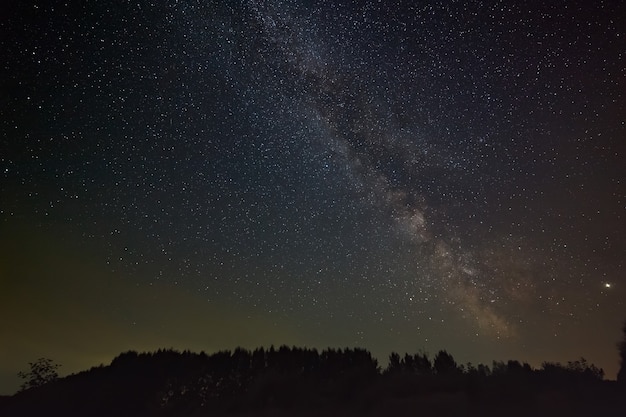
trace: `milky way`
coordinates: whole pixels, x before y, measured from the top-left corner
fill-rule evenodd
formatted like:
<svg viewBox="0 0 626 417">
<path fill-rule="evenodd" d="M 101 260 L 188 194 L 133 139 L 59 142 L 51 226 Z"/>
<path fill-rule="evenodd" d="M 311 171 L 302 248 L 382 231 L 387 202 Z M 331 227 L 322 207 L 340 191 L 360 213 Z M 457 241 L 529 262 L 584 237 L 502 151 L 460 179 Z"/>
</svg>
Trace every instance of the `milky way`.
<svg viewBox="0 0 626 417">
<path fill-rule="evenodd" d="M 625 174 L 626 11 L 622 2 L 560 2 L 526 7 L 514 2 L 407 2 L 182 1 L 75 4 L 26 3 L 7 7 L 10 18 L 1 23 L 2 66 L 0 219 L 2 223 L 5 297 L 19 297 L 13 240 L 24 240 L 26 258 L 39 259 L 51 250 L 34 243 L 46 236 L 69 248 L 82 246 L 94 260 L 85 275 L 65 260 L 60 270 L 77 279 L 58 286 L 60 294 L 94 294 L 114 276 L 137 298 L 158 305 L 171 289 L 220 312 L 223 305 L 290 331 L 288 337 L 250 336 L 230 309 L 221 311 L 231 325 L 208 320 L 217 335 L 229 326 L 228 337 L 216 335 L 204 349 L 267 343 L 364 346 L 378 354 L 447 348 L 462 359 L 475 361 L 514 357 L 530 361 L 575 359 L 582 355 L 615 372 L 620 322 L 626 318 L 624 279 L 626 185 Z M 109 327 L 142 326 L 145 332 L 164 327 L 142 302 L 104 295 L 97 310 Z M 42 268 L 40 278 L 28 276 L 35 303 L 46 294 L 37 283 L 57 279 Z M 28 349 L 18 343 L 5 348 L 9 356 L 24 351 L 35 353 L 36 337 Z M 155 342 L 168 346 L 192 339 L 165 336 Z M 118 334 L 106 355 L 128 344 Z M 169 302 L 173 318 L 187 307 Z M 20 315 L 19 307 L 6 307 L 5 318 Z M 2 340 L 18 340 L 21 336 L 12 329 Z M 201 313 L 193 324 L 203 327 Z"/>
</svg>

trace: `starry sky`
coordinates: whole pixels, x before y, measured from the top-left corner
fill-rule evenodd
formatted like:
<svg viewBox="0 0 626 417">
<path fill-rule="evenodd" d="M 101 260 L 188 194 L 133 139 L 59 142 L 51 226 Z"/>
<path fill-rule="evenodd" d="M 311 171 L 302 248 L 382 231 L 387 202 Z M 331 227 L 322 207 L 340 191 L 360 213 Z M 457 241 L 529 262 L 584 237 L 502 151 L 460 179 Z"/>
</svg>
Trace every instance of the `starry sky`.
<svg viewBox="0 0 626 417">
<path fill-rule="evenodd" d="M 40 356 L 53 358 L 65 374 L 110 361 L 119 351 L 172 348 L 201 351 L 286 344 L 321 348 L 351 346 L 366 347 L 384 363 L 390 351 L 435 353 L 444 347 L 462 364 L 514 358 L 532 363 L 575 360 L 583 356 L 614 378 L 618 367 L 617 343 L 626 313 L 626 5 L 620 1 L 444 1 L 140 0 L 136 1 L 18 1 L 1 6 L 0 37 L 0 394 L 14 393 L 20 382 L 15 373 Z"/>
</svg>

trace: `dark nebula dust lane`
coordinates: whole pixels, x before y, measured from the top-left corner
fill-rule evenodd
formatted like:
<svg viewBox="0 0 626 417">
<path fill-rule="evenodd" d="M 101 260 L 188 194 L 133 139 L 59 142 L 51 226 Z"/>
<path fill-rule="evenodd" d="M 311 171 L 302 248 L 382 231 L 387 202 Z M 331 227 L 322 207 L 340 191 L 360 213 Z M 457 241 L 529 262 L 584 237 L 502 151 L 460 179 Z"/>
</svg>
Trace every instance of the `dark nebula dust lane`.
<svg viewBox="0 0 626 417">
<path fill-rule="evenodd" d="M 187 348 L 206 350 L 287 343 L 311 346 L 363 346 L 383 360 L 390 351 L 449 350 L 462 362 L 515 358 L 537 364 L 545 360 L 566 361 L 584 356 L 614 376 L 618 366 L 615 345 L 626 315 L 624 269 L 626 225 L 626 103 L 626 12 L 623 2 L 555 2 L 530 6 L 515 2 L 177 1 L 156 2 L 21 2 L 9 5 L 0 24 L 0 89 L 0 312 L 8 324 L 0 327 L 0 355 L 12 359 L 0 368 L 0 390 L 11 393 L 18 385 L 14 374 L 35 357 L 48 356 L 59 360 L 67 373 L 105 362 L 124 349 Z"/>
</svg>

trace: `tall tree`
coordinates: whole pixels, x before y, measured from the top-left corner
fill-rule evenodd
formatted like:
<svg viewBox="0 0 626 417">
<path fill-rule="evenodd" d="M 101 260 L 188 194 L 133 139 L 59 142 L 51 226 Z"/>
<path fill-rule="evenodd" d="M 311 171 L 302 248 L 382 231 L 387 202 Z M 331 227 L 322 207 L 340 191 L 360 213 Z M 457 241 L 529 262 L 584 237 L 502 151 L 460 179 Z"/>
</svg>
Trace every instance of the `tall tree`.
<svg viewBox="0 0 626 417">
<path fill-rule="evenodd" d="M 389 360 L 388 365 L 386 371 L 388 373 L 393 373 L 401 371 L 402 367 L 400 355 L 396 352 L 392 352 L 389 357 Z"/>
<path fill-rule="evenodd" d="M 416 353 L 414 356 L 415 371 L 419 374 L 428 375 L 432 374 L 432 364 L 426 353 Z"/>
<path fill-rule="evenodd" d="M 458 373 L 459 371 L 458 365 L 451 354 L 444 350 L 440 350 L 434 359 L 433 366 L 437 374 L 442 375 L 448 375 Z"/>
</svg>

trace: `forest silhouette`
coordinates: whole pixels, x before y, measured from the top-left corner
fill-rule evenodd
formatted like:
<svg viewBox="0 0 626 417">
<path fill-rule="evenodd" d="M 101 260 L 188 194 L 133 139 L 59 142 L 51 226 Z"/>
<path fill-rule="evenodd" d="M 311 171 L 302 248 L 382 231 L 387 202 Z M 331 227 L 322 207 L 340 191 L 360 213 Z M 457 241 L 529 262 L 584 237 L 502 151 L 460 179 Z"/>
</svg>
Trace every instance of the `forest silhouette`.
<svg viewBox="0 0 626 417">
<path fill-rule="evenodd" d="M 10 417 L 51 415 L 56 416 L 210 416 L 421 416 L 622 416 L 626 415 L 626 384 L 624 380 L 626 359 L 626 324 L 623 329 L 625 338 L 618 346 L 622 362 L 617 381 L 606 381 L 602 370 L 582 359 L 564 364 L 546 362 L 538 369 L 514 360 L 487 365 L 457 364 L 450 352 L 442 350 L 431 359 L 426 353 L 404 354 L 392 353 L 384 370 L 368 350 L 356 348 L 322 350 L 285 346 L 247 350 L 242 348 L 210 354 L 168 349 L 147 353 L 131 351 L 120 354 L 111 363 L 62 378 L 56 378 L 57 365 L 44 358 L 30 364 L 33 371 L 20 373 L 23 378 L 32 377 L 15 396 L 0 398 L 0 415 Z"/>
</svg>

